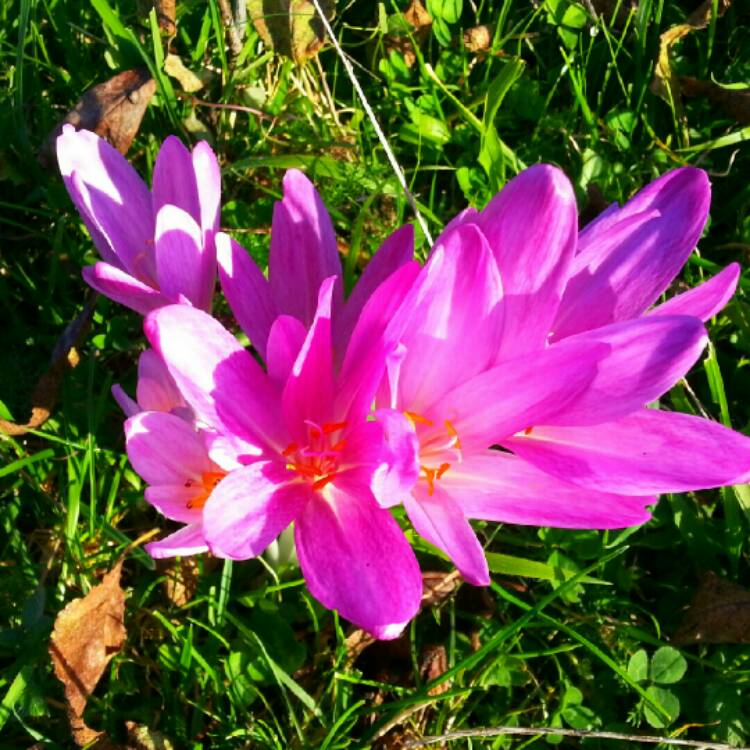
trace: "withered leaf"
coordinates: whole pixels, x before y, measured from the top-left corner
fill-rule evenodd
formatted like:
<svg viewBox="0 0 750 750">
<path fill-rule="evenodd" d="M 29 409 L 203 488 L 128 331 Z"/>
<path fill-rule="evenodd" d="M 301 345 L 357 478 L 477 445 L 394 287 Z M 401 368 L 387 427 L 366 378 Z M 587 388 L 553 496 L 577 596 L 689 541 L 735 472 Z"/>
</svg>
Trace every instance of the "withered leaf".
<svg viewBox="0 0 750 750">
<path fill-rule="evenodd" d="M 750 124 L 750 90 L 741 90 L 727 89 L 711 81 L 705 81 L 685 76 L 679 76 L 679 83 L 682 95 L 689 98 L 704 97 L 724 110 L 726 114 L 734 119 L 739 123 L 745 125 Z"/>
<path fill-rule="evenodd" d="M 448 670 L 448 663 L 446 649 L 442 644 L 424 646 L 420 655 L 420 662 L 419 666 L 420 674 L 423 680 L 430 682 L 442 676 Z M 450 680 L 447 680 L 428 690 L 428 694 L 433 696 L 442 694 L 450 689 Z"/>
<path fill-rule="evenodd" d="M 491 46 L 495 28 L 493 24 L 484 24 L 467 29 L 463 35 L 463 43 L 467 50 L 475 53 L 488 51 Z"/>
<path fill-rule="evenodd" d="M 153 5 L 157 12 L 158 23 L 161 31 L 167 36 L 172 37 L 176 34 L 176 0 L 155 0 Z"/>
<path fill-rule="evenodd" d="M 699 642 L 706 643 L 750 643 L 750 591 L 711 572 L 704 576 L 684 617 L 672 640 L 677 645 Z"/>
<path fill-rule="evenodd" d="M 82 717 L 90 696 L 111 659 L 121 648 L 126 636 L 124 621 L 125 596 L 120 584 L 121 571 L 123 562 L 122 558 L 86 596 L 71 601 L 57 616 L 49 646 L 49 651 L 57 677 L 64 686 L 71 731 L 76 744 L 82 746 L 104 738 L 103 733 L 88 727 Z"/>
<path fill-rule="evenodd" d="M 157 569 L 165 575 L 164 587 L 167 598 L 177 607 L 181 607 L 188 603 L 194 596 L 199 583 L 200 563 L 196 557 L 187 557 L 183 558 L 171 558 L 157 561 Z"/>
<path fill-rule="evenodd" d="M 325 41 L 325 31 L 321 21 L 317 16 L 314 4 L 308 0 L 248 0 L 247 4 L 250 17 L 256 30 L 268 47 L 300 64 L 317 54 Z M 327 18 L 333 18 L 335 7 L 335 0 L 321 0 L 320 5 Z"/>
<path fill-rule="evenodd" d="M 413 0 L 403 13 L 403 21 L 409 25 L 398 32 L 387 34 L 384 41 L 386 52 L 396 51 L 401 54 L 407 67 L 411 68 L 417 60 L 413 39 L 421 46 L 429 35 L 429 30 L 432 24 L 432 19 L 427 10 L 420 0 Z"/>
<path fill-rule="evenodd" d="M 97 85 L 86 91 L 75 106 L 50 134 L 40 152 L 40 160 L 46 167 L 54 163 L 55 142 L 65 124 L 71 124 L 77 129 L 91 130 L 107 140 L 111 145 L 123 154 L 127 152 L 137 133 L 146 110 L 151 99 L 156 90 L 156 84 L 147 69 L 140 68 L 122 72 L 105 82 Z"/>
</svg>

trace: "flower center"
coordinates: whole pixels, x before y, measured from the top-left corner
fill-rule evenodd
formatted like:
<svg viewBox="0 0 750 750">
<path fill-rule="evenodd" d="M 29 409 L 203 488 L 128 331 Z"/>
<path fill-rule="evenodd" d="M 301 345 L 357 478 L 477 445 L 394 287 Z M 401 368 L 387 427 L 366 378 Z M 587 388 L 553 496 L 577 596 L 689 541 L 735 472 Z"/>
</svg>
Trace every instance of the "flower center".
<svg viewBox="0 0 750 750">
<path fill-rule="evenodd" d="M 451 467 L 452 463 L 461 463 L 462 459 L 461 443 L 457 432 L 450 420 L 444 420 L 442 427 L 434 422 L 414 412 L 406 411 L 405 415 L 412 423 L 419 442 L 420 473 L 419 478 L 426 481 L 429 495 L 433 496 L 435 488 L 435 482 L 442 478 Z"/>
<path fill-rule="evenodd" d="M 346 426 L 346 422 L 332 422 L 319 425 L 311 421 L 306 420 L 307 430 L 307 440 L 305 445 L 293 442 L 281 453 L 287 460 L 286 468 L 299 474 L 310 483 L 314 490 L 320 490 L 335 478 L 340 466 L 341 454 L 347 442 L 337 436 Z"/>
<path fill-rule="evenodd" d="M 195 494 L 186 502 L 186 507 L 190 509 L 202 509 L 211 493 L 218 483 L 226 476 L 226 472 L 220 471 L 212 471 L 210 472 L 204 472 L 199 480 L 188 479 L 185 483 L 185 488 L 194 488 Z"/>
</svg>

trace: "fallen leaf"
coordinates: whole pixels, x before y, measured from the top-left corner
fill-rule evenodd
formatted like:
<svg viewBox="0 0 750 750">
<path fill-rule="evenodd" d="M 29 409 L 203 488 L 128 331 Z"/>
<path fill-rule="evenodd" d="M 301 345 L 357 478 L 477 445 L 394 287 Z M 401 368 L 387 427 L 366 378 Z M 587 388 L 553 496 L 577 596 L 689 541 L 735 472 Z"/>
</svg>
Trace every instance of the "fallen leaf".
<svg viewBox="0 0 750 750">
<path fill-rule="evenodd" d="M 412 0 L 409 6 L 402 14 L 402 19 L 409 25 L 396 32 L 387 34 L 384 39 L 385 52 L 397 51 L 403 57 L 405 65 L 410 68 L 416 63 L 416 54 L 413 39 L 421 46 L 429 35 L 429 31 L 432 24 L 432 19 L 421 0 Z"/>
<path fill-rule="evenodd" d="M 704 576 L 685 615 L 672 640 L 677 645 L 699 642 L 716 644 L 721 643 L 750 643 L 750 591 L 711 572 Z"/>
<path fill-rule="evenodd" d="M 170 602 L 178 607 L 182 607 L 192 599 L 196 592 L 199 581 L 200 561 L 195 557 L 185 557 L 183 558 L 171 558 L 157 561 L 157 569 L 166 576 L 164 583 L 165 594 Z"/>
<path fill-rule="evenodd" d="M 79 361 L 78 348 L 88 329 L 94 305 L 96 294 L 92 292 L 89 295 L 82 311 L 65 329 L 54 347 L 50 366 L 37 383 L 31 397 L 32 407 L 31 417 L 24 425 L 0 418 L 0 433 L 13 436 L 23 435 L 30 430 L 39 428 L 49 417 L 54 407 L 61 382 L 67 369 L 76 367 Z"/>
<path fill-rule="evenodd" d="M 463 34 L 463 42 L 466 49 L 471 52 L 475 53 L 488 51 L 491 46 L 495 28 L 493 24 L 483 24 L 478 26 L 467 29 Z"/>
<path fill-rule="evenodd" d="M 323 45 L 325 38 L 325 31 L 320 19 L 316 17 L 315 5 L 308 0 L 248 0 L 247 4 L 250 17 L 256 30 L 268 47 L 276 52 L 292 59 L 299 65 L 315 55 Z M 321 0 L 320 5 L 327 18 L 332 20 L 335 10 L 335 0 Z"/>
<path fill-rule="evenodd" d="M 99 84 L 86 91 L 75 106 L 49 135 L 40 151 L 39 160 L 47 168 L 55 163 L 55 143 L 65 124 L 71 124 L 77 129 L 86 129 L 95 132 L 123 154 L 127 152 L 138 130 L 149 103 L 156 90 L 156 84 L 147 69 L 133 69 L 118 74 L 104 83 Z"/>
<path fill-rule="evenodd" d="M 163 33 L 169 37 L 175 36 L 176 32 L 176 0 L 155 0 L 152 7 L 156 8 L 159 27 Z"/>
<path fill-rule="evenodd" d="M 422 607 L 435 606 L 442 602 L 456 590 L 462 580 L 460 574 L 456 569 L 451 572 L 440 572 L 428 571 L 423 573 L 423 591 L 421 603 Z"/>
<path fill-rule="evenodd" d="M 734 119 L 739 123 L 745 125 L 750 124 L 750 89 L 739 90 L 725 88 L 711 81 L 705 81 L 681 75 L 678 79 L 682 95 L 689 98 L 702 97 L 722 108 L 726 114 Z"/>
<path fill-rule="evenodd" d="M 174 750 L 174 745 L 165 736 L 160 733 L 131 721 L 127 721 L 126 725 L 128 740 L 128 746 L 127 750 Z"/>
<path fill-rule="evenodd" d="M 87 726 L 82 717 L 89 698 L 99 681 L 110 660 L 121 648 L 126 636 L 124 621 L 125 596 L 120 584 L 120 580 L 123 558 L 121 558 L 96 587 L 83 597 L 71 601 L 57 616 L 50 641 L 49 650 L 56 676 L 64 685 L 68 716 L 74 740 L 80 747 L 96 741 L 108 742 L 104 734 Z"/>
<path fill-rule="evenodd" d="M 203 88 L 204 84 L 200 77 L 186 67 L 179 56 L 170 53 L 165 57 L 164 69 L 167 74 L 177 80 L 183 90 L 188 93 L 193 93 L 198 91 Z"/>
<path fill-rule="evenodd" d="M 436 645 L 427 645 L 423 647 L 420 657 L 419 668 L 420 675 L 424 681 L 430 682 L 442 676 L 448 670 L 448 665 L 446 649 L 442 644 Z M 446 680 L 428 691 L 429 695 L 434 696 L 442 694 L 446 692 L 450 689 L 450 680 Z"/>
</svg>

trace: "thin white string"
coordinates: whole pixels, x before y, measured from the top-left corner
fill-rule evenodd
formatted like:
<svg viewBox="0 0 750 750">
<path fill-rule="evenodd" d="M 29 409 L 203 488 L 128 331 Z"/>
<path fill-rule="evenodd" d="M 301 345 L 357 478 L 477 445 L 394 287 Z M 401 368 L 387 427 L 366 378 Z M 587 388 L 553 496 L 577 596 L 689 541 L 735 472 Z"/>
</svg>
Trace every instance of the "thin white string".
<svg viewBox="0 0 750 750">
<path fill-rule="evenodd" d="M 316 10 L 354 88 L 385 152 L 389 162 L 396 176 L 410 206 L 414 213 L 422 231 L 430 246 L 434 243 L 424 218 L 419 210 L 415 199 L 408 187 L 405 176 L 370 105 L 368 100 L 358 81 L 351 63 L 339 44 L 328 20 L 320 5 L 319 0 L 312 0 Z"/>
</svg>

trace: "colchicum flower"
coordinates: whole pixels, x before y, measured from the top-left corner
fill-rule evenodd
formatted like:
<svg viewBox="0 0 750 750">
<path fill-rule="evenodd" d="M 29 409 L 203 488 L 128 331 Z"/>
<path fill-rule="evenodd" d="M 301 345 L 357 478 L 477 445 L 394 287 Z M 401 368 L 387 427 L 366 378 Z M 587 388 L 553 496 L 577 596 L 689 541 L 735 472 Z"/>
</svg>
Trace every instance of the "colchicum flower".
<svg viewBox="0 0 750 750">
<path fill-rule="evenodd" d="M 155 161 L 151 191 L 123 156 L 105 141 L 93 133 L 66 125 L 57 141 L 58 164 L 67 189 L 103 260 L 82 270 L 85 281 L 100 293 L 144 315 L 162 305 L 184 302 L 208 311 L 211 307 L 216 275 L 215 234 L 219 227 L 221 179 L 219 165 L 208 143 L 200 142 L 190 151 L 173 135 L 165 140 Z"/>
</svg>

